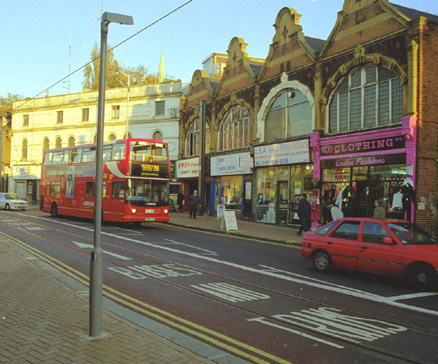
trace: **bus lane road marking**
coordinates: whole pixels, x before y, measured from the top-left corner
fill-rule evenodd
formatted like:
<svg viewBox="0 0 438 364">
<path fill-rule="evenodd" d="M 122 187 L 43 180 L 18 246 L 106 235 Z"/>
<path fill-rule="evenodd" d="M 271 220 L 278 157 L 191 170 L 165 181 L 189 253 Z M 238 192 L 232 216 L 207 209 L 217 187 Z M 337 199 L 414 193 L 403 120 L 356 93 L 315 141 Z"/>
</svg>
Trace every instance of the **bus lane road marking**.
<svg viewBox="0 0 438 364">
<path fill-rule="evenodd" d="M 28 230 L 36 231 L 39 230 L 47 230 L 45 227 L 39 226 L 27 221 L 16 219 L 2 219 L 1 222 L 4 223 L 17 227 Z"/>
<path fill-rule="evenodd" d="M 392 300 L 386 297 L 363 291 L 358 291 L 342 286 L 331 286 L 324 283 L 315 282 L 310 280 L 291 276 L 263 269 L 256 268 L 235 263 L 221 260 L 217 258 L 179 250 L 168 246 L 160 245 L 156 245 L 151 243 L 109 233 L 103 232 L 101 233 L 120 240 L 124 240 L 136 244 L 147 246 L 181 255 L 184 255 L 202 260 L 247 272 L 258 274 L 311 287 L 326 291 L 362 299 L 368 301 L 408 310 L 434 316 L 438 316 L 438 311 L 418 307 Z M 90 231 L 94 229 L 77 226 L 78 228 Z M 57 223 L 71 226 L 71 224 L 57 221 Z"/>
<path fill-rule="evenodd" d="M 355 316 L 346 313 L 340 309 L 328 307 L 319 307 L 286 314 L 278 314 L 271 316 L 273 321 L 268 321 L 270 319 L 262 316 L 246 320 L 252 322 L 257 322 L 272 327 L 290 332 L 340 349 L 345 347 L 300 331 L 288 325 L 291 325 L 337 339 L 356 344 L 360 344 L 364 342 L 370 342 L 391 335 L 407 331 L 407 327 L 371 318 Z M 287 324 L 288 326 L 281 325 L 281 323 Z"/>
</svg>

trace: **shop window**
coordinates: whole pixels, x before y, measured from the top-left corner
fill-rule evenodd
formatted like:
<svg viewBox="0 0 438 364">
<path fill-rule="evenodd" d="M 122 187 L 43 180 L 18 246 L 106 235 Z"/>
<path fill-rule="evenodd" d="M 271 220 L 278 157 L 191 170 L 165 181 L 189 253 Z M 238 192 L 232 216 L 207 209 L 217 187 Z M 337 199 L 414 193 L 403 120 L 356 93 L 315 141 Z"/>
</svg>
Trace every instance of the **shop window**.
<svg viewBox="0 0 438 364">
<path fill-rule="evenodd" d="M 195 119 L 190 126 L 187 132 L 185 140 L 185 156 L 195 156 L 199 155 L 200 141 L 200 124 L 199 119 Z M 206 124 L 206 128 L 205 153 L 208 153 L 210 149 L 210 133 L 208 124 Z"/>
<path fill-rule="evenodd" d="M 234 149 L 244 148 L 250 145 L 252 138 L 252 120 L 248 111 L 244 106 L 234 106 L 225 116 L 219 127 L 218 136 L 218 151 L 222 151 Z"/>
<path fill-rule="evenodd" d="M 312 130 L 312 109 L 308 99 L 301 91 L 293 89 L 289 89 L 280 93 L 273 102 L 266 116 L 265 125 L 265 140 L 275 140 L 299 136 L 308 135 Z"/>
<path fill-rule="evenodd" d="M 371 65 L 373 66 L 364 66 L 355 70 L 345 77 L 340 83 L 333 94 L 329 106 L 329 123 L 328 128 L 330 133 L 344 132 L 393 124 L 401 122 L 403 107 L 403 94 L 402 87 L 398 78 L 393 72 L 382 66 Z"/>
</svg>

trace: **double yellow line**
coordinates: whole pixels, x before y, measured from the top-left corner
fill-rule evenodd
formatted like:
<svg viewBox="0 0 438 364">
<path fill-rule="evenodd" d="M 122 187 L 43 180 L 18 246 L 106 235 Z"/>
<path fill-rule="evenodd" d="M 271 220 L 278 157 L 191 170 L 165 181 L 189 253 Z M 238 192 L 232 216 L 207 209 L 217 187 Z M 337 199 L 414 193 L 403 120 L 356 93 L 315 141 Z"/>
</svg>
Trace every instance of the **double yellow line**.
<svg viewBox="0 0 438 364">
<path fill-rule="evenodd" d="M 281 358 L 217 332 L 177 316 L 148 304 L 114 289 L 104 284 L 103 289 L 104 296 L 124 306 L 134 310 L 163 324 L 222 349 L 254 363 L 263 364 L 273 363 L 288 364 L 292 363 Z M 19 247 L 41 260 L 52 266 L 58 270 L 88 287 L 89 285 L 89 277 L 81 272 L 48 255 L 33 247 L 19 240 L 0 231 L 0 235 Z"/>
</svg>

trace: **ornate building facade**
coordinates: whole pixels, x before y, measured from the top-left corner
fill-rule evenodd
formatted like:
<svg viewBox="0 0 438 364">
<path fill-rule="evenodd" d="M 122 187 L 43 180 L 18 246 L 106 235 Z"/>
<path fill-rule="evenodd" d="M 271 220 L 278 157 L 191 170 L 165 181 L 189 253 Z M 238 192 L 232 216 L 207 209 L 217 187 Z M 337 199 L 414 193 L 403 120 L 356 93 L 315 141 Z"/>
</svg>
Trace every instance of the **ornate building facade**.
<svg viewBox="0 0 438 364">
<path fill-rule="evenodd" d="M 275 33 L 266 60 L 252 60 L 245 52 L 246 45 L 243 39 L 234 37 L 229 44 L 226 66 L 220 77 L 209 77 L 202 71 L 195 71 L 181 111 L 179 159 L 177 163 L 177 174 L 184 184 L 186 195 L 197 187 L 199 168 L 194 168 L 201 144 L 205 147 L 208 162 L 202 172 L 206 179 L 205 198 L 211 214 L 216 213 L 219 205 L 238 210 L 241 216 L 263 223 L 293 225 L 297 223 L 296 209 L 299 195 L 306 192 L 311 203 L 313 225 L 322 222 L 321 209 L 333 203 L 332 213 L 336 216 L 369 216 L 375 199 L 381 199 L 389 216 L 415 221 L 432 233 L 438 234 L 438 118 L 437 91 L 434 85 L 438 77 L 435 65 L 438 52 L 438 17 L 394 4 L 386 0 L 345 0 L 334 27 L 326 41 L 305 36 L 299 21 L 301 16 L 295 9 L 285 8 L 280 10 L 274 23 Z M 206 103 L 206 139 L 201 141 L 199 137 L 200 123 L 199 105 L 202 100 Z"/>
</svg>

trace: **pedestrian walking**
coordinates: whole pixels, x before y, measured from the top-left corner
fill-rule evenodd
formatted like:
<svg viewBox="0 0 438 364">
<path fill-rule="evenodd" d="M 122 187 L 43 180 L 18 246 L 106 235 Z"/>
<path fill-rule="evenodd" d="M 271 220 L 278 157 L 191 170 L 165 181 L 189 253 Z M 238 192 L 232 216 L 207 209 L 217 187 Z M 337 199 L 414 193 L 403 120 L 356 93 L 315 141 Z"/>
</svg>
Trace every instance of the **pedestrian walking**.
<svg viewBox="0 0 438 364">
<path fill-rule="evenodd" d="M 374 212 L 373 217 L 379 219 L 386 219 L 386 213 L 385 209 L 380 205 L 382 205 L 382 201 L 380 200 L 376 200 L 375 203 L 375 208 Z"/>
<path fill-rule="evenodd" d="M 177 196 L 177 198 L 178 210 L 176 211 L 182 212 L 182 209 L 184 201 L 184 196 L 182 192 L 180 191 Z"/>
<path fill-rule="evenodd" d="M 300 227 L 298 233 L 297 231 L 297 235 L 301 235 L 302 231 L 304 230 L 305 232 L 309 230 L 311 223 L 311 206 L 308 200 L 307 199 L 307 194 L 304 192 L 301 196 L 298 207 L 298 216 L 300 220 Z"/>
<path fill-rule="evenodd" d="M 196 190 L 195 189 L 193 193 L 189 198 L 189 204 L 190 218 L 192 218 L 192 215 L 194 219 L 196 219 L 196 217 L 197 209 L 200 203 L 200 199 L 198 195 L 198 191 Z"/>
</svg>

